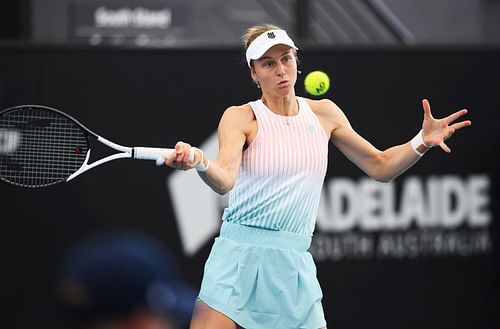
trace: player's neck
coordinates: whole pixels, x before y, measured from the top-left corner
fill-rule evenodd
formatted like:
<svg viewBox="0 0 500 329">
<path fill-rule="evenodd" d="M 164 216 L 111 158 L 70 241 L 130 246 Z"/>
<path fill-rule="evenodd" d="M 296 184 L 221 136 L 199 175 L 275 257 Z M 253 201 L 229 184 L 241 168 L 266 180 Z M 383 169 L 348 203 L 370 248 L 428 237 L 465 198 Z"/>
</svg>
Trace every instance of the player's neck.
<svg viewBox="0 0 500 329">
<path fill-rule="evenodd" d="M 273 112 L 280 115 L 287 116 L 292 116 L 297 115 L 299 110 L 298 106 L 298 102 L 295 96 L 296 95 L 292 95 L 284 97 L 277 96 L 262 95 L 262 102 Z"/>
</svg>

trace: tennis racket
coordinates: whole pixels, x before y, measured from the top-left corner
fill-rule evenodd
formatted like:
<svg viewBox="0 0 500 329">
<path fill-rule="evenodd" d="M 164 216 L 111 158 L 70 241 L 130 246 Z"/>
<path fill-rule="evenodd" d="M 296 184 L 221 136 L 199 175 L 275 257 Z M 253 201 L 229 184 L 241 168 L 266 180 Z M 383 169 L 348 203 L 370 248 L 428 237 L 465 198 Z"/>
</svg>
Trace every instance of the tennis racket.
<svg viewBox="0 0 500 329">
<path fill-rule="evenodd" d="M 105 163 L 118 159 L 128 158 L 144 160 L 154 160 L 161 165 L 163 158 L 174 150 L 165 148 L 133 147 L 123 146 L 110 141 L 96 134 L 70 116 L 54 108 L 36 105 L 25 105 L 8 108 L 0 112 L 0 180 L 6 183 L 22 187 L 35 188 L 48 186 L 62 182 L 67 182 L 87 171 Z M 99 142 L 119 152 L 104 157 L 89 164 L 92 144 L 90 140 Z"/>
</svg>

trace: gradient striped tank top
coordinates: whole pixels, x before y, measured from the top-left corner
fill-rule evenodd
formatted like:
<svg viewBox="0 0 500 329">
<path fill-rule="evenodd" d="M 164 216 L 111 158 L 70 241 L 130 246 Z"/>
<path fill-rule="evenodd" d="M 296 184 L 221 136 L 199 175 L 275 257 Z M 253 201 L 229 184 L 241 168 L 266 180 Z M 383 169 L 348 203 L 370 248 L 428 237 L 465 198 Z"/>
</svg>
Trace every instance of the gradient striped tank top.
<svg viewBox="0 0 500 329">
<path fill-rule="evenodd" d="M 329 140 L 319 120 L 303 98 L 297 97 L 299 108 L 297 116 L 283 116 L 273 113 L 260 99 L 250 103 L 258 124 L 258 131 L 254 140 L 243 153 L 239 175 L 234 188 L 230 191 L 228 207 L 224 211 L 223 220 L 228 222 L 267 229 L 285 231 L 311 236 L 314 230 L 323 182 L 326 174 Z"/>
</svg>

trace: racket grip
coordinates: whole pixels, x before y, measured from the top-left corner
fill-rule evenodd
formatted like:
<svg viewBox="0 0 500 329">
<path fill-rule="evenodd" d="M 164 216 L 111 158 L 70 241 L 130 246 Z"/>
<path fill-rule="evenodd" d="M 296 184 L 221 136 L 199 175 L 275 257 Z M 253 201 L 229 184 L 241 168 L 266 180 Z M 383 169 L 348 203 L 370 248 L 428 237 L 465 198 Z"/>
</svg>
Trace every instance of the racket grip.
<svg viewBox="0 0 500 329">
<path fill-rule="evenodd" d="M 174 151 L 174 149 L 168 148 L 163 148 L 141 147 L 134 147 L 133 150 L 133 157 L 134 159 L 145 160 L 152 160 L 156 161 L 160 158 L 163 158 L 168 155 L 172 152 Z"/>
</svg>

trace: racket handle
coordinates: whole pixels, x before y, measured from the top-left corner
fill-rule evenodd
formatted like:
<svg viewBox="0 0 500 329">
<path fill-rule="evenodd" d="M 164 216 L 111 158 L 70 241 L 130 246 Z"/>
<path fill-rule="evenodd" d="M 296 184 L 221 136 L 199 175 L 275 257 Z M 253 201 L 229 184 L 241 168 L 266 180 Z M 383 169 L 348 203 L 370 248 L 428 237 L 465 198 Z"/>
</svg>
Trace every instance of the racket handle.
<svg viewBox="0 0 500 329">
<path fill-rule="evenodd" d="M 134 147 L 133 150 L 133 158 L 135 159 L 146 160 L 152 160 L 156 161 L 161 158 L 163 158 L 168 155 L 172 152 L 174 151 L 174 149 L 168 148 L 163 148 L 141 147 Z"/>
</svg>

